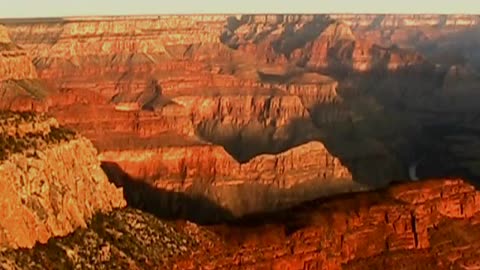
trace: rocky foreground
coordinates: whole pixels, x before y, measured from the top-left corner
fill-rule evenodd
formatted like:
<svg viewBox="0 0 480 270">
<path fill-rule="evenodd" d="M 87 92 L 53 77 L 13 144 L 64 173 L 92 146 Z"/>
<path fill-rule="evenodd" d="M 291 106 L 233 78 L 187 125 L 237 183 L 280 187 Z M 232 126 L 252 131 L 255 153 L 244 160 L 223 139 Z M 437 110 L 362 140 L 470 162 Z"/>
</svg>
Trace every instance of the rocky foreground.
<svg viewBox="0 0 480 270">
<path fill-rule="evenodd" d="M 31 248 L 37 242 L 45 243 L 50 238 L 56 236 L 65 236 L 80 227 L 85 227 L 92 216 L 98 212 L 107 212 L 126 205 L 122 191 L 109 182 L 101 168 L 96 151 L 91 142 L 69 130 L 61 127 L 55 119 L 35 115 L 31 113 L 20 113 L 0 112 L 0 191 L 2 195 L 0 201 L 0 250 L 15 248 Z"/>
<path fill-rule="evenodd" d="M 325 201 L 313 201 L 290 210 L 265 216 L 259 216 L 244 220 L 236 225 L 211 228 L 224 238 L 224 243 L 213 248 L 177 265 L 179 269 L 478 269 L 480 265 L 478 246 L 478 239 L 480 231 L 480 193 L 472 186 L 461 180 L 430 180 L 418 183 L 397 185 L 381 192 L 375 192 L 355 194 Z"/>
<path fill-rule="evenodd" d="M 38 245 L 34 249 L 10 251 L 0 254 L 0 268 L 5 269 L 119 269 L 170 269 L 177 258 L 190 256 L 194 250 L 198 250 L 199 245 L 198 238 L 199 233 L 195 233 L 199 229 L 194 225 L 187 225 L 178 229 L 151 215 L 130 209 L 123 209 L 107 214 L 98 214 L 90 222 L 88 228 L 79 229 L 67 237 L 51 239 L 46 244 Z"/>
<path fill-rule="evenodd" d="M 0 254 L 0 266 L 4 269 L 294 269 L 302 270 L 310 269 L 480 269 L 478 240 L 480 236 L 480 192 L 463 180 L 452 179 L 448 180 L 431 180 L 415 183 L 396 185 L 386 190 L 352 195 L 320 201 L 313 201 L 286 211 L 259 216 L 248 217 L 231 224 L 202 227 L 189 223 L 163 221 L 149 214 L 131 209 L 117 210 L 109 214 L 97 214 L 86 229 L 80 229 L 65 238 L 56 238 L 28 250 L 9 251 Z"/>
</svg>

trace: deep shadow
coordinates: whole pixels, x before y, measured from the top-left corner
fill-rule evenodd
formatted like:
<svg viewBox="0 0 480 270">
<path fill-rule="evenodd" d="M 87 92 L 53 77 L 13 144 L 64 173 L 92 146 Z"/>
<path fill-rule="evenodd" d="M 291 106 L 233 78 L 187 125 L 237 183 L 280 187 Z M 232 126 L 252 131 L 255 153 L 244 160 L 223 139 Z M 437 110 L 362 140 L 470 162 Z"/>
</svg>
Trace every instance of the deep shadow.
<svg viewBox="0 0 480 270">
<path fill-rule="evenodd" d="M 338 95 L 341 102 L 329 104 L 319 103 L 307 108 L 311 117 L 295 119 L 281 129 L 282 136 L 278 136 L 279 128 L 274 125 L 262 126 L 260 119 L 256 133 L 250 126 L 221 126 L 215 119 L 201 123 L 197 128 L 197 134 L 208 141 L 222 145 L 237 161 L 244 163 L 261 154 L 277 154 L 313 140 L 319 141 L 351 171 L 355 181 L 373 188 L 382 187 L 393 181 L 409 180 L 408 167 L 418 162 L 417 173 L 420 178 L 459 176 L 467 177 L 473 181 L 474 175 L 465 165 L 466 159 L 450 150 L 458 145 L 447 138 L 456 129 L 455 136 L 465 135 L 465 131 L 458 131 L 459 123 L 465 120 L 465 116 L 453 110 L 449 111 L 441 97 L 441 91 L 446 73 L 445 69 L 438 69 L 421 55 L 415 52 L 395 46 L 385 47 L 374 45 L 366 53 L 371 55 L 375 64 L 372 70 L 367 72 L 356 72 L 353 66 L 353 57 L 354 41 L 347 39 L 328 49 L 328 68 L 318 69 L 299 62 L 298 67 L 310 72 L 316 72 L 329 75 L 339 82 Z M 319 36 L 330 23 L 327 16 L 317 16 L 299 29 L 286 29 L 271 45 L 277 54 L 282 54 L 288 57 L 296 48 L 302 48 Z M 265 82 L 287 83 L 293 74 L 268 74 L 259 72 L 260 79 Z M 245 16 L 230 27 L 230 41 L 236 42 L 240 38 L 234 35 L 239 24 L 251 23 L 249 16 Z M 392 62 L 411 64 L 393 71 L 389 67 Z M 432 132 L 432 126 L 442 125 L 441 131 Z M 382 17 L 378 17 L 371 27 L 377 27 Z M 442 118 L 455 119 L 445 124 Z M 302 127 L 310 125 L 315 126 L 306 130 Z M 445 113 L 438 113 L 440 107 Z M 468 135 L 472 138 L 479 137 Z"/>
<path fill-rule="evenodd" d="M 200 224 L 209 224 L 227 220 L 232 220 L 233 216 L 229 211 L 219 206 L 207 198 L 201 195 L 186 194 L 179 192 L 175 192 L 153 187 L 147 181 L 140 179 L 135 179 L 126 173 L 115 162 L 102 162 L 101 166 L 107 175 L 110 181 L 114 183 L 117 187 L 122 187 L 127 204 L 131 207 L 139 209 L 153 214 L 162 219 L 169 220 L 175 220 L 182 219 L 191 221 Z"/>
<path fill-rule="evenodd" d="M 352 160 L 349 156 L 350 149 L 345 149 L 344 144 L 358 146 L 367 141 L 373 141 L 383 147 L 401 170 L 399 173 L 392 173 L 386 182 L 408 180 L 407 168 L 414 162 L 419 162 L 417 173 L 419 178 L 446 177 L 461 177 L 476 185 L 479 178 L 465 164 L 466 159 L 457 152 L 452 151 L 452 148 L 468 149 L 480 140 L 480 133 L 464 127 L 479 125 L 472 117 L 472 113 L 466 113 L 461 110 L 448 109 L 441 91 L 445 75 L 444 71 L 435 69 L 432 65 L 427 63 L 420 65 L 414 65 L 392 71 L 381 65 L 369 72 L 363 73 L 349 71 L 347 76 L 330 71 L 329 75 L 340 80 L 338 91 L 343 100 L 341 107 L 349 112 L 350 118 L 336 123 L 327 123 L 319 121 L 318 117 L 327 106 L 318 103 L 311 109 L 313 122 L 317 128 L 327 135 L 321 140 L 332 154 L 338 157 L 352 171 L 355 180 L 376 187 L 380 179 L 371 173 L 377 171 L 381 162 L 369 166 L 364 159 Z M 470 138 L 462 142 L 451 140 L 452 136 Z"/>
<path fill-rule="evenodd" d="M 319 136 L 311 131 L 314 127 L 308 119 L 298 119 L 298 121 L 293 121 L 287 126 L 278 129 L 274 125 L 262 126 L 261 122 L 252 121 L 248 124 L 243 126 L 225 125 L 216 120 L 206 121 L 199 124 L 196 128 L 197 135 L 206 140 L 215 144 L 222 145 L 229 154 L 241 163 L 246 163 L 256 156 L 264 154 L 278 154 L 294 147 L 299 146 L 315 139 L 319 139 Z M 283 136 L 276 136 L 279 132 Z M 255 127 L 252 127 L 253 123 L 255 123 Z M 303 130 L 305 133 L 299 132 Z"/>
<path fill-rule="evenodd" d="M 294 119 L 281 129 L 282 137 L 274 136 L 279 130 L 272 126 L 263 127 L 255 132 L 244 132 L 245 126 L 236 127 L 225 133 L 226 127 L 221 125 L 210 129 L 199 126 L 200 135 L 205 139 L 224 146 L 227 151 L 240 162 L 244 163 L 261 154 L 277 154 L 310 141 L 321 141 L 331 154 L 339 158 L 352 174 L 355 181 L 373 188 L 385 187 L 392 181 L 409 181 L 408 167 L 418 162 L 417 173 L 418 178 L 445 177 L 461 177 L 475 184 L 479 182 L 479 178 L 467 163 L 477 158 L 460 152 L 467 151 L 480 141 L 480 129 L 473 128 L 480 125 L 480 111 L 476 113 L 459 111 L 454 108 L 449 109 L 441 90 L 446 72 L 441 70 L 436 70 L 433 65 L 427 63 L 409 66 L 394 71 L 388 70 L 387 65 L 381 63 L 376 68 L 368 72 L 355 72 L 344 65 L 342 73 L 335 70 L 321 70 L 340 82 L 337 92 L 341 102 L 331 103 L 317 103 L 308 108 L 311 117 Z M 456 140 L 451 137 L 468 137 L 468 140 Z M 459 148 L 464 150 L 451 151 Z"/>
<path fill-rule="evenodd" d="M 326 15 L 319 14 L 313 15 L 313 19 L 307 22 L 299 29 L 294 29 L 293 25 L 289 24 L 283 24 L 286 15 L 278 15 L 274 16 L 270 15 L 269 17 L 275 20 L 272 24 L 277 24 L 281 27 L 287 26 L 286 28 L 276 40 L 271 44 L 276 53 L 282 54 L 288 57 L 295 49 L 304 47 L 307 43 L 312 41 L 318 37 L 323 31 L 333 20 Z M 255 19 L 255 15 L 242 15 L 241 19 L 239 20 L 232 16 L 227 19 L 227 23 L 225 27 L 225 31 L 220 35 L 220 41 L 224 44 L 233 49 L 237 49 L 242 41 L 235 31 L 241 26 L 251 23 Z M 274 31 L 278 28 L 272 27 L 273 28 L 257 33 L 252 43 L 258 44 L 265 40 Z"/>
<path fill-rule="evenodd" d="M 243 245 L 248 242 L 267 243 L 274 243 L 277 241 L 285 241 L 285 238 L 306 227 L 316 224 L 332 224 L 334 220 L 334 216 L 358 216 L 361 212 L 365 212 L 373 206 L 380 205 L 402 205 L 404 202 L 393 197 L 387 188 L 381 188 L 375 191 L 362 192 L 351 194 L 340 194 L 325 198 L 310 200 L 288 208 L 276 211 L 251 214 L 220 224 L 217 224 L 207 227 L 212 231 L 223 238 L 230 245 Z M 396 186 L 403 183 L 398 182 L 393 182 L 390 186 Z"/>
<path fill-rule="evenodd" d="M 418 51 L 439 63 L 447 66 L 469 64 L 473 66 L 478 70 L 480 67 L 480 55 L 478 51 L 478 47 L 480 43 L 480 27 L 479 25 L 467 27 L 460 31 L 453 31 L 450 33 L 435 38 L 427 39 L 417 44 L 413 44 Z"/>
<path fill-rule="evenodd" d="M 258 183 L 254 181 L 227 185 L 215 185 L 204 179 L 209 177 L 190 179 L 192 186 L 185 186 L 181 192 L 174 192 L 155 187 L 153 179 L 160 179 L 154 176 L 148 179 L 137 179 L 133 178 L 120 168 L 118 164 L 111 162 L 103 162 L 101 166 L 106 173 L 110 181 L 118 187 L 122 187 L 129 206 L 151 213 L 163 219 L 174 220 L 187 220 L 202 224 L 214 224 L 230 222 L 247 215 L 273 213 L 282 209 L 287 209 L 301 203 L 334 194 L 350 192 L 352 187 L 351 182 L 344 179 L 335 179 L 335 181 L 319 181 L 313 179 L 299 183 L 287 188 L 280 188 L 275 185 Z"/>
<path fill-rule="evenodd" d="M 282 33 L 280 37 L 272 45 L 275 51 L 289 57 L 294 50 L 298 48 L 302 48 L 308 43 L 313 41 L 320 36 L 320 34 L 334 21 L 327 16 L 323 15 L 316 15 L 312 20 L 307 22 L 299 29 L 294 29 L 293 25 L 288 24 L 286 29 Z"/>
</svg>

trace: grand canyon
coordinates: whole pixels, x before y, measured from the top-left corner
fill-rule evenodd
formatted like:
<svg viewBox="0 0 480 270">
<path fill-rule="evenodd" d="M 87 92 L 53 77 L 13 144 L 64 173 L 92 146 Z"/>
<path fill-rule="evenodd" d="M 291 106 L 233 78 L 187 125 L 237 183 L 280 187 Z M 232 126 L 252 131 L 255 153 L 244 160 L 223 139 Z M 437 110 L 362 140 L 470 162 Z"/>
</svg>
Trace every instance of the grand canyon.
<svg viewBox="0 0 480 270">
<path fill-rule="evenodd" d="M 246 15 L 185 15 L 76 17 L 33 19 L 0 19 L 0 251 L 0 269 L 327 269 L 480 269 L 480 52 L 480 15 L 354 15 L 350 14 Z"/>
</svg>

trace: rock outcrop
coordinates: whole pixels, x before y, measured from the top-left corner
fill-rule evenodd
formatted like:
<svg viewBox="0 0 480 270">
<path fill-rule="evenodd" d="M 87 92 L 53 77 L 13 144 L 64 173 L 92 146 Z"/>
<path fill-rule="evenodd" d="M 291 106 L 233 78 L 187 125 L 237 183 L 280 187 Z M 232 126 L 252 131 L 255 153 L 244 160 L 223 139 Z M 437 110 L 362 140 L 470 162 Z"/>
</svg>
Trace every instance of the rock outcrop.
<svg viewBox="0 0 480 270">
<path fill-rule="evenodd" d="M 322 202 L 312 202 L 285 212 L 274 214 L 269 218 L 264 216 L 245 220 L 239 225 L 210 228 L 220 235 L 224 242 L 218 242 L 216 246 L 198 252 L 194 258 L 177 264 L 177 269 L 334 269 L 370 269 L 378 267 L 384 269 L 474 269 L 479 265 L 477 244 L 480 216 L 479 210 L 480 194 L 474 187 L 459 179 L 432 180 L 395 186 L 381 192 L 358 194 Z"/>
<path fill-rule="evenodd" d="M 475 115 L 479 110 L 473 92 L 455 90 L 476 85 L 475 72 L 468 74 L 468 83 L 458 77 L 451 65 L 476 69 L 475 31 L 479 16 L 439 16 L 367 15 L 340 15 L 148 16 L 126 17 L 102 17 L 3 21 L 13 42 L 31 55 L 39 78 L 58 92 L 50 95 L 40 104 L 63 124 L 87 137 L 98 148 L 104 164 L 115 167 L 114 174 L 152 188 L 203 197 L 238 213 L 275 208 L 311 197 L 305 190 L 317 195 L 350 190 L 374 189 L 385 186 L 393 180 L 406 180 L 409 164 L 422 160 L 418 167 L 419 178 L 463 174 L 478 170 L 470 158 L 476 137 L 476 118 L 464 115 Z M 238 206 L 232 194 L 271 194 L 252 196 Z M 280 199 L 253 207 L 255 197 L 262 198 L 269 196 Z M 469 136 L 467 141 L 452 137 L 449 130 L 461 130 L 461 137 Z M 22 101 L 15 108 L 32 109 L 38 107 Z M 459 53 L 461 57 L 442 57 L 444 51 Z M 454 46 L 456 37 L 461 37 L 458 48 Z M 10 81 L 5 89 L 13 89 Z M 313 155 L 321 161 L 309 159 Z"/>
<path fill-rule="evenodd" d="M 115 208 L 126 206 L 122 191 L 110 183 L 102 170 L 93 145 L 87 139 L 78 136 L 74 133 L 59 126 L 58 122 L 52 118 L 37 116 L 30 113 L 21 114 L 2 112 L 0 119 L 0 191 L 2 195 L 0 202 L 1 211 L 0 218 L 0 249 L 33 247 L 36 242 L 46 243 L 49 238 L 56 236 L 64 236 L 72 232 L 79 227 L 85 227 L 90 218 L 98 211 L 108 212 Z"/>
<path fill-rule="evenodd" d="M 0 26 L 0 45 L 1 49 L 0 64 L 0 81 L 10 80 L 29 79 L 33 79 L 37 78 L 37 73 L 32 61 L 28 56 L 26 51 L 22 50 L 16 45 L 13 43 L 9 37 L 8 30 L 4 26 Z"/>
<path fill-rule="evenodd" d="M 49 89 L 38 79 L 36 67 L 33 64 L 32 59 L 28 53 L 17 45 L 10 39 L 7 28 L 0 24 L 0 95 L 1 99 L 0 104 L 0 109 L 10 109 L 26 111 L 31 110 L 40 110 L 46 106 L 42 105 L 40 100 L 46 97 L 49 93 Z"/>
<path fill-rule="evenodd" d="M 480 215 L 479 211 L 480 193 L 471 185 L 460 179 L 434 179 L 420 182 L 397 185 L 381 191 L 362 193 L 306 203 L 288 210 L 264 215 L 247 217 L 230 224 L 202 227 L 183 222 L 169 223 L 137 210 L 126 209 L 107 214 L 98 214 L 87 228 L 81 229 L 66 237 L 51 239 L 47 245 L 37 244 L 32 250 L 17 250 L 0 253 L 0 265 L 7 269 L 22 269 L 27 267 L 37 269 L 52 269 L 56 267 L 74 268 L 119 269 L 127 268 L 144 269 L 160 268 L 165 269 L 326 269 L 476 269 L 479 264 Z"/>
<path fill-rule="evenodd" d="M 131 209 L 121 209 L 108 214 L 97 214 L 89 224 L 88 228 L 80 228 L 67 237 L 51 239 L 47 244 L 38 244 L 31 250 L 13 250 L 0 253 L 0 268 L 5 269 L 56 269 L 60 268 L 73 269 L 171 269 L 175 260 L 192 254 L 199 246 L 199 240 L 204 239 L 203 235 L 208 236 L 212 234 L 192 224 L 186 224 L 180 227 L 160 220 L 154 216 Z"/>
<path fill-rule="evenodd" d="M 291 149 L 285 152 L 275 155 L 260 155 L 245 163 L 241 164 L 232 157 L 220 146 L 208 145 L 181 145 L 148 150 L 114 151 L 107 151 L 100 154 L 100 159 L 104 162 L 107 173 L 111 179 L 128 190 L 129 196 L 145 203 L 150 202 L 149 208 L 172 209 L 187 206 L 174 199 L 164 201 L 150 197 L 146 190 L 136 190 L 132 184 L 137 179 L 142 179 L 154 188 L 166 191 L 179 192 L 193 196 L 202 196 L 231 213 L 233 218 L 251 213 L 269 211 L 294 205 L 300 202 L 335 193 L 340 193 L 363 190 L 369 187 L 352 181 L 352 176 L 348 169 L 343 166 L 338 158 L 333 157 L 321 142 L 311 142 Z M 223 217 L 216 217 L 214 213 L 199 213 L 199 221 L 211 222 Z M 252 193 L 258 194 L 252 198 Z"/>
</svg>

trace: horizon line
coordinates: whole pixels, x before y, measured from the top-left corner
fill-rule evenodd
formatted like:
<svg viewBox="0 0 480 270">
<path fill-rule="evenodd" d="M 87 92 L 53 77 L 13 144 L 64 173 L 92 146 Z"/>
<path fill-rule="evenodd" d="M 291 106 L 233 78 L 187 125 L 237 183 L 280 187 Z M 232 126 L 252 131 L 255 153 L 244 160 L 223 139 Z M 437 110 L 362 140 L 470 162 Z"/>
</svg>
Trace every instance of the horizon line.
<svg viewBox="0 0 480 270">
<path fill-rule="evenodd" d="M 99 14 L 77 15 L 55 16 L 27 16 L 5 17 L 0 17 L 0 20 L 25 20 L 32 19 L 30 20 L 49 19 L 69 19 L 92 18 L 104 18 L 127 17 L 150 17 L 173 16 L 216 16 L 261 15 L 259 16 L 266 15 L 379 15 L 402 16 L 414 15 L 419 16 L 476 16 L 480 17 L 480 14 L 468 13 L 436 13 L 414 12 L 397 12 L 393 13 L 371 12 L 336 12 L 314 13 L 281 12 L 270 12 L 272 13 L 254 12 L 245 13 L 241 12 L 237 13 L 232 12 L 218 13 L 203 13 L 163 13 L 127 14 Z"/>
</svg>

